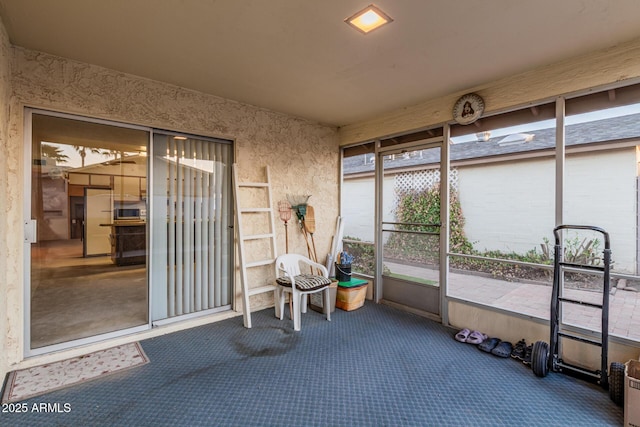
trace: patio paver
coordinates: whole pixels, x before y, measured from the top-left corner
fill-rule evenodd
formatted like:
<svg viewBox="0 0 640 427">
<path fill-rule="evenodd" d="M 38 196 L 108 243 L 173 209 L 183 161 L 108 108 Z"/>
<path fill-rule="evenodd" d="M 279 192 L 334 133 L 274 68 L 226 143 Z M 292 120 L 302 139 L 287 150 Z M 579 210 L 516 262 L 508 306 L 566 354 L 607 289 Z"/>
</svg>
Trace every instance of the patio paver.
<svg viewBox="0 0 640 427">
<path fill-rule="evenodd" d="M 448 292 L 449 296 L 544 319 L 549 319 L 551 291 L 551 286 L 505 281 L 499 279 L 451 272 Z M 609 300 L 609 334 L 633 340 L 640 341 L 640 293 L 616 288 Z M 569 324 L 600 331 L 601 313 L 598 309 L 572 304 L 563 304 L 563 322 Z M 438 281 L 440 272 L 433 269 L 385 261 L 385 265 L 395 272 L 411 276 Z M 589 302 L 602 303 L 602 294 L 596 291 L 567 289 L 565 295 L 574 299 Z"/>
</svg>

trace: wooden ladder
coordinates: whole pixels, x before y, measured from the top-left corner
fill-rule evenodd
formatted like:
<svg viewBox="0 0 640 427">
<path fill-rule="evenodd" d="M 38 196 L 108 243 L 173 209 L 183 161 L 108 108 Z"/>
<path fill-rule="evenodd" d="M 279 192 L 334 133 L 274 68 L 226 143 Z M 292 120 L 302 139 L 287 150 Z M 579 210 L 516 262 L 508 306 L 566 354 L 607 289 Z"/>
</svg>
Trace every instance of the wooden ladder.
<svg viewBox="0 0 640 427">
<path fill-rule="evenodd" d="M 274 304 L 278 312 L 278 304 L 275 304 L 275 295 L 276 287 L 275 283 L 254 287 L 250 287 L 247 274 L 248 269 L 263 267 L 269 265 L 275 265 L 275 260 L 277 256 L 274 215 L 271 191 L 269 166 L 265 166 L 266 182 L 249 182 L 241 183 L 238 179 L 238 166 L 234 162 L 233 169 L 235 211 L 237 226 L 237 236 L 239 248 L 239 262 L 240 262 L 244 325 L 247 328 L 251 328 L 251 320 L 250 297 L 261 293 L 274 292 Z M 245 235 L 243 222 L 251 215 L 263 215 L 268 214 L 268 229 L 264 233 Z M 266 199 L 268 203 L 268 207 L 241 207 L 242 189 L 248 190 L 253 189 L 257 191 L 264 190 Z M 247 252 L 246 241 L 267 240 L 270 248 L 268 254 L 261 253 L 259 259 L 255 260 Z M 249 258 L 253 261 L 248 262 Z"/>
</svg>

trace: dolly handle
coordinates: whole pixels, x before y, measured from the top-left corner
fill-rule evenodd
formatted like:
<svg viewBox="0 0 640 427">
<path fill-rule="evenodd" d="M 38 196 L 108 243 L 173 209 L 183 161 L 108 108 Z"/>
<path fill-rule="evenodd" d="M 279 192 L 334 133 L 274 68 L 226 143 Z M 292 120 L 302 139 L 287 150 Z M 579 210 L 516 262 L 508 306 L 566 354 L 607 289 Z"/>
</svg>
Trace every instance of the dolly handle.
<svg viewBox="0 0 640 427">
<path fill-rule="evenodd" d="M 610 240 L 608 232 L 601 228 L 600 227 L 583 225 L 559 225 L 554 228 L 555 244 L 558 247 L 561 243 L 560 230 L 567 229 L 588 230 L 598 232 L 602 234 L 604 239 L 604 249 L 606 250 L 610 249 Z"/>
</svg>

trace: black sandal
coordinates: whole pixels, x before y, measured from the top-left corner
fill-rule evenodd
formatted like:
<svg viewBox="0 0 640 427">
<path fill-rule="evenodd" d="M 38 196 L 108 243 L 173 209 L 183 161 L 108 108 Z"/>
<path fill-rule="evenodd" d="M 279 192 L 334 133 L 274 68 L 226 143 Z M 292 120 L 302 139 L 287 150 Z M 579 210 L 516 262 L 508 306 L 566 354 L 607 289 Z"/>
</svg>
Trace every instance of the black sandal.
<svg viewBox="0 0 640 427">
<path fill-rule="evenodd" d="M 512 344 L 509 342 L 505 341 L 501 341 L 495 348 L 491 350 L 491 353 L 496 356 L 504 358 L 508 358 L 510 355 L 513 348 Z"/>
<path fill-rule="evenodd" d="M 513 349 L 511 353 L 511 357 L 518 360 L 523 361 L 525 356 L 526 348 L 526 343 L 524 339 L 521 339 L 521 340 L 517 342 Z"/>
<path fill-rule="evenodd" d="M 533 344 L 530 345 L 525 348 L 525 354 L 522 360 L 522 361 L 526 366 L 530 366 L 531 364 L 532 358 L 532 354 Z"/>
<path fill-rule="evenodd" d="M 485 352 L 491 353 L 494 348 L 502 341 L 498 338 L 492 337 L 494 338 L 489 338 L 480 344 L 478 345 L 478 349 Z"/>
</svg>

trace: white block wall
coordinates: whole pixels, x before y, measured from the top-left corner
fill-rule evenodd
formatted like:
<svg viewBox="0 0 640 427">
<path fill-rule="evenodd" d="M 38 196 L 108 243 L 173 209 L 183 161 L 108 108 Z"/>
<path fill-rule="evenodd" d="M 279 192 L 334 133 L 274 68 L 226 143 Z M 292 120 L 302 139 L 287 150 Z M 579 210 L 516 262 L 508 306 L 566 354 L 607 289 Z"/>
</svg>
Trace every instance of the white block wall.
<svg viewBox="0 0 640 427">
<path fill-rule="evenodd" d="M 555 161 L 551 159 L 536 159 L 527 161 L 496 163 L 459 168 L 460 201 L 466 221 L 465 233 L 477 250 L 497 250 L 524 254 L 535 247 L 538 252 L 545 236 L 553 249 L 553 229 L 555 225 Z M 565 167 L 564 223 L 592 225 L 604 228 L 610 235 L 615 271 L 636 274 L 637 232 L 637 191 L 636 187 L 637 165 L 635 147 L 622 150 L 568 156 Z M 342 212 L 346 220 L 344 235 L 374 241 L 374 181 L 372 177 L 344 180 Z M 393 221 L 394 181 L 393 176 L 386 176 L 384 183 L 384 205 L 385 219 Z M 600 250 L 605 246 L 601 241 Z"/>
<path fill-rule="evenodd" d="M 626 150 L 599 154 L 597 158 L 585 155 L 570 157 L 566 163 L 565 194 L 564 223 L 581 223 L 602 226 L 610 235 L 614 271 L 637 273 L 637 259 L 638 217 L 637 162 L 636 151 L 633 147 Z"/>
<path fill-rule="evenodd" d="M 496 163 L 460 168 L 459 177 L 460 198 L 463 214 L 466 220 L 465 229 L 467 237 L 476 250 L 500 250 L 506 252 L 525 253 L 543 242 L 544 237 L 552 239 L 552 230 L 554 226 L 554 198 L 555 164 L 553 159 L 508 163 Z"/>
<path fill-rule="evenodd" d="M 344 236 L 355 237 L 364 241 L 373 242 L 375 233 L 375 184 L 373 176 L 351 179 L 345 179 L 342 189 L 342 205 L 341 214 L 344 219 Z M 384 221 L 394 221 L 395 219 L 393 212 L 395 205 L 395 192 L 394 188 L 395 182 L 394 175 L 385 176 L 384 183 L 383 197 L 384 215 Z"/>
</svg>

